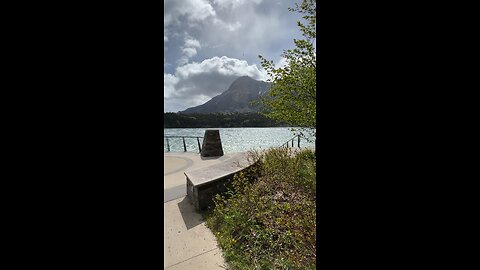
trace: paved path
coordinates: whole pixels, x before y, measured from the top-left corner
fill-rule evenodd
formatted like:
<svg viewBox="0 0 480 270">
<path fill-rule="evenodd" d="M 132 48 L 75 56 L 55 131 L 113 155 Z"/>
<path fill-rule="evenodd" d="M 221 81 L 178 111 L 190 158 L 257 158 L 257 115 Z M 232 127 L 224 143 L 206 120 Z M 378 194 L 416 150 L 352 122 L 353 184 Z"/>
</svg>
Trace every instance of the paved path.
<svg viewBox="0 0 480 270">
<path fill-rule="evenodd" d="M 212 233 L 206 226 L 201 214 L 195 212 L 194 207 L 186 196 L 186 181 L 184 171 L 200 168 L 221 162 L 233 156 L 235 154 L 227 154 L 218 158 L 201 158 L 199 154 L 186 152 L 182 153 L 173 153 L 164 153 L 164 259 L 164 269 L 175 270 L 188 270 L 192 269 L 205 270 L 225 269 L 225 264 L 221 251 L 218 247 L 215 237 Z"/>
</svg>

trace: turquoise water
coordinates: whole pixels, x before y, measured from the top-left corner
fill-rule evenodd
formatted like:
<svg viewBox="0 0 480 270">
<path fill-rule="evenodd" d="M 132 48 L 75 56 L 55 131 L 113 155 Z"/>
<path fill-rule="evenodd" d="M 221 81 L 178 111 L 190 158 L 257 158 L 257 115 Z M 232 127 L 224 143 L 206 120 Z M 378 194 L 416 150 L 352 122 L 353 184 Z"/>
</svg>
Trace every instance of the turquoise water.
<svg viewBox="0 0 480 270">
<path fill-rule="evenodd" d="M 219 130 L 223 148 L 225 153 L 240 152 L 247 151 L 253 149 L 266 149 L 270 147 L 276 147 L 280 146 L 290 139 L 295 135 L 291 129 L 292 128 L 278 127 L 273 128 L 211 128 Z M 203 137 L 206 130 L 210 128 L 169 128 L 164 130 L 164 136 L 196 136 Z M 184 152 L 182 138 L 169 138 L 170 148 L 171 152 Z M 196 138 L 186 138 L 185 142 L 188 152 L 198 152 L 198 144 Z M 301 138 L 300 145 L 302 147 L 314 147 L 314 142 L 309 142 Z M 164 152 L 167 152 L 167 147 L 166 140 L 164 137 Z M 295 139 L 294 146 L 297 146 L 297 139 Z M 200 144 L 202 144 L 202 139 L 200 139 Z"/>
</svg>

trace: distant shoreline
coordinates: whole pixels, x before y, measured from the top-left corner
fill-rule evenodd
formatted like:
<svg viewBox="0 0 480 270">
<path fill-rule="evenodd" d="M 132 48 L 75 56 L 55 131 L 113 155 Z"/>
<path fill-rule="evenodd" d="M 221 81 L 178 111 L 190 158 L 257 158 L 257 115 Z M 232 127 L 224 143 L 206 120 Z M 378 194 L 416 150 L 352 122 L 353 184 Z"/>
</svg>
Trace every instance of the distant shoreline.
<svg viewBox="0 0 480 270">
<path fill-rule="evenodd" d="M 210 113 L 206 114 L 196 113 L 192 114 L 176 113 L 164 113 L 164 128 L 225 128 L 246 127 L 250 127 L 254 128 L 259 127 L 287 127 L 290 125 L 277 121 L 273 120 L 259 113 L 253 112 L 247 113 Z"/>
<path fill-rule="evenodd" d="M 262 126 L 256 126 L 252 127 L 164 127 L 164 129 L 193 129 L 191 128 L 200 129 L 215 129 L 222 128 L 220 129 L 233 128 L 297 128 L 298 130 L 298 127 L 280 126 L 276 127 Z"/>
</svg>

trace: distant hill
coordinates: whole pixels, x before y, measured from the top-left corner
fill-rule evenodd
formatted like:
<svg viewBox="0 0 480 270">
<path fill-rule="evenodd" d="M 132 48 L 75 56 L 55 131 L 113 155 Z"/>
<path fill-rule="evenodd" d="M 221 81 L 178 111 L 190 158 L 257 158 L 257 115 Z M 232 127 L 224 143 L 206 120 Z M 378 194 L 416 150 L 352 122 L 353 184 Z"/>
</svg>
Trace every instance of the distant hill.
<svg viewBox="0 0 480 270">
<path fill-rule="evenodd" d="M 182 114 L 205 113 L 219 113 L 242 112 L 242 113 L 249 112 L 258 112 L 259 110 L 258 106 L 254 106 L 250 104 L 253 100 L 258 100 L 261 95 L 263 95 L 269 91 L 271 83 L 255 80 L 247 76 L 243 76 L 235 80 L 226 91 L 203 104 L 198 106 L 189 108 L 181 112 Z"/>
</svg>

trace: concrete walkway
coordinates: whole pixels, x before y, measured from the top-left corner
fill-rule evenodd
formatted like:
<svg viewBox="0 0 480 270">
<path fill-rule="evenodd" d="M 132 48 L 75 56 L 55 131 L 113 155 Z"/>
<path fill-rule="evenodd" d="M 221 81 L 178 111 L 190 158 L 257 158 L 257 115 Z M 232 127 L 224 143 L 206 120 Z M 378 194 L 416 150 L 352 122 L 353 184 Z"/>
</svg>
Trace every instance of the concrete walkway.
<svg viewBox="0 0 480 270">
<path fill-rule="evenodd" d="M 191 153 L 187 152 L 179 153 L 170 153 L 164 153 L 164 265 L 164 269 L 175 270 L 188 270 L 192 269 L 205 270 L 225 269 L 225 262 L 219 249 L 214 235 L 206 226 L 201 214 L 195 212 L 194 207 L 186 196 L 186 179 L 184 173 L 185 170 L 191 170 L 208 166 L 219 163 L 234 156 L 236 154 L 227 154 L 218 158 L 203 158 L 197 153 Z"/>
</svg>

